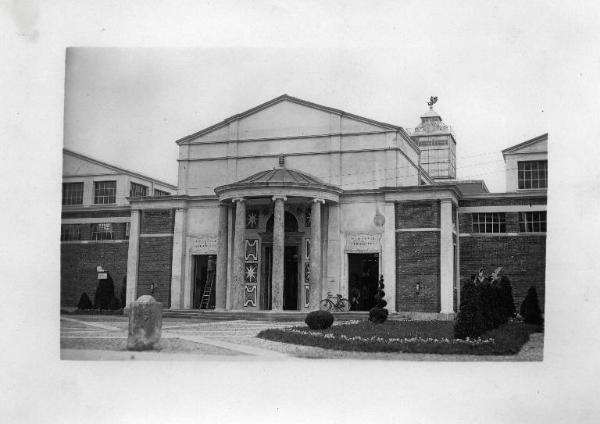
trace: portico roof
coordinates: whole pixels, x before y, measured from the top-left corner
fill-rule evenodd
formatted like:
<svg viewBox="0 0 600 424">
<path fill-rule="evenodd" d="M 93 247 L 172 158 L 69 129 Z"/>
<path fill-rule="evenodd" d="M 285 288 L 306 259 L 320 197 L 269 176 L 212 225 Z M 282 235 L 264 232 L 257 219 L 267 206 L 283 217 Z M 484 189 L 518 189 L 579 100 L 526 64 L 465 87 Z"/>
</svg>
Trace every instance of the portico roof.
<svg viewBox="0 0 600 424">
<path fill-rule="evenodd" d="M 342 191 L 339 187 L 328 184 L 316 177 L 298 170 L 286 168 L 281 166 L 273 169 L 262 171 L 254 174 L 237 182 L 217 187 L 214 190 L 221 201 L 234 199 L 240 197 L 270 197 L 276 195 L 316 198 L 337 202 Z"/>
</svg>

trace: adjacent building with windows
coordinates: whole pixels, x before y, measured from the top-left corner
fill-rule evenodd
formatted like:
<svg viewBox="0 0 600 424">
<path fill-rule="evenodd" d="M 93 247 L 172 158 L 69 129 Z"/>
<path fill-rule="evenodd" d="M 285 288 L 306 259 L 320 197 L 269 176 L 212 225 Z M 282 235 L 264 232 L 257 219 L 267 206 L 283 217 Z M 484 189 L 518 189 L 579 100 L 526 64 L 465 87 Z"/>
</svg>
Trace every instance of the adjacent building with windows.
<svg viewBox="0 0 600 424">
<path fill-rule="evenodd" d="M 441 318 L 453 317 L 460 302 L 460 283 L 485 266 L 488 273 L 501 266 L 513 283 L 517 305 L 523 299 L 530 285 L 536 285 L 543 307 L 545 274 L 547 162 L 547 134 L 505 149 L 507 192 L 491 194 L 482 180 L 456 181 L 456 137 L 431 106 L 415 131 L 284 95 L 176 141 L 179 147 L 177 187 L 64 150 L 62 249 L 62 305 L 74 306 L 83 291 L 93 295 L 97 282 L 97 265 L 110 272 L 118 286 L 127 274 L 127 302 L 149 293 L 171 310 L 202 309 L 261 311 L 308 311 L 318 308 L 318 303 L 330 293 L 356 299 L 354 310 L 367 310 L 374 306 L 378 275 L 384 274 L 389 311 L 407 314 L 422 313 Z"/>
<path fill-rule="evenodd" d="M 101 267 L 110 273 L 118 291 L 127 273 L 127 260 L 130 226 L 130 208 L 128 198 L 171 195 L 176 192 L 176 187 L 167 183 L 111 165 L 63 148 L 62 216 L 61 221 L 61 306 L 75 306 L 82 293 L 86 292 L 93 301 L 98 278 L 97 267 Z"/>
</svg>

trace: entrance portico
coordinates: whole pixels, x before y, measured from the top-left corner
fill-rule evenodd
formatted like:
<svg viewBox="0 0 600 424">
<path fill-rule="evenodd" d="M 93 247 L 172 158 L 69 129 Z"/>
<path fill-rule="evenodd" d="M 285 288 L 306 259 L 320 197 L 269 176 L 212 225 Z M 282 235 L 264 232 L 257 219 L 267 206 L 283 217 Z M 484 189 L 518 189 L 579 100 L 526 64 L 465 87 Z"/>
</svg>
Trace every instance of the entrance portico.
<svg viewBox="0 0 600 424">
<path fill-rule="evenodd" d="M 221 297 L 217 296 L 217 308 L 225 307 L 232 310 L 252 310 L 269 309 L 280 312 L 285 309 L 306 310 L 316 309 L 323 294 L 323 278 L 322 273 L 324 224 L 322 218 L 322 209 L 339 203 L 340 189 L 302 172 L 285 168 L 283 157 L 279 157 L 279 166 L 271 170 L 260 172 L 238 182 L 215 188 L 221 212 L 219 221 L 217 267 L 217 294 L 225 292 L 228 301 L 224 302 Z M 232 255 L 228 258 L 227 239 L 229 222 L 226 218 L 228 208 L 234 217 Z M 285 270 L 286 265 L 299 267 L 297 270 Z M 296 250 L 285 249 L 292 245 Z M 223 270 L 232 270 L 226 274 Z"/>
</svg>

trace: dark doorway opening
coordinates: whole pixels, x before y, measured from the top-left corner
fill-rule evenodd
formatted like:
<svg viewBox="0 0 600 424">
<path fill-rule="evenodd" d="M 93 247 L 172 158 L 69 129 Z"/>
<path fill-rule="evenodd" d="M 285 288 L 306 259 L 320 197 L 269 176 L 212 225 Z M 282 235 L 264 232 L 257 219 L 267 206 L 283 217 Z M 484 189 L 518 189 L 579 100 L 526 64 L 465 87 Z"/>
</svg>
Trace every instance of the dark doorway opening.
<svg viewBox="0 0 600 424">
<path fill-rule="evenodd" d="M 375 296 L 377 292 L 377 287 L 379 275 L 379 253 L 371 253 L 369 254 L 348 254 L 349 299 L 351 303 L 351 310 L 362 311 L 371 310 L 376 304 Z"/>
<path fill-rule="evenodd" d="M 284 287 L 283 294 L 284 298 L 283 307 L 284 310 L 298 310 L 298 250 L 297 246 L 285 246 L 284 255 Z"/>
<path fill-rule="evenodd" d="M 272 246 L 265 246 L 263 256 L 263 275 L 261 287 L 261 296 L 260 305 L 263 310 L 272 310 L 272 263 L 273 259 L 272 250 Z"/>
<path fill-rule="evenodd" d="M 193 255 L 193 264 L 194 268 L 193 277 L 193 300 L 192 307 L 195 309 L 215 309 L 215 288 L 216 266 L 216 255 Z"/>
<path fill-rule="evenodd" d="M 285 246 L 284 251 L 284 270 L 283 293 L 283 310 L 298 310 L 299 270 L 299 263 L 298 246 Z M 272 310 L 272 278 L 273 256 L 273 250 L 272 246 L 265 246 L 263 257 L 263 282 L 261 290 L 261 305 L 264 310 Z"/>
</svg>

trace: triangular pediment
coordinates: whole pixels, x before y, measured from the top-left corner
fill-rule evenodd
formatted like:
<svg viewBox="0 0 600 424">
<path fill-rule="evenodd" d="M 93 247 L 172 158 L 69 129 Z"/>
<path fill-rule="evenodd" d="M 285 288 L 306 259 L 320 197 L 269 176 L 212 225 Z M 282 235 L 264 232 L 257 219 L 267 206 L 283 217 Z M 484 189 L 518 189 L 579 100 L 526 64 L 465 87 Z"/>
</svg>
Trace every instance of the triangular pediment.
<svg viewBox="0 0 600 424">
<path fill-rule="evenodd" d="M 517 154 L 540 153 L 548 153 L 548 133 L 542 135 L 526 141 L 506 149 L 501 152 L 505 155 L 508 154 Z"/>
<path fill-rule="evenodd" d="M 246 140 L 268 138 L 303 137 L 317 135 L 363 133 L 368 132 L 395 131 L 401 129 L 393 125 L 380 122 L 332 108 L 301 100 L 287 95 L 286 94 L 247 111 L 233 116 L 217 124 L 178 140 L 177 144 L 184 144 L 188 143 L 233 140 Z"/>
<path fill-rule="evenodd" d="M 63 154 L 63 176 L 67 177 L 72 176 L 99 175 L 114 175 L 119 173 L 115 169 L 109 166 L 81 155 L 74 154 L 66 151 Z"/>
</svg>

